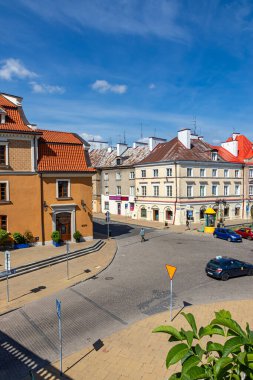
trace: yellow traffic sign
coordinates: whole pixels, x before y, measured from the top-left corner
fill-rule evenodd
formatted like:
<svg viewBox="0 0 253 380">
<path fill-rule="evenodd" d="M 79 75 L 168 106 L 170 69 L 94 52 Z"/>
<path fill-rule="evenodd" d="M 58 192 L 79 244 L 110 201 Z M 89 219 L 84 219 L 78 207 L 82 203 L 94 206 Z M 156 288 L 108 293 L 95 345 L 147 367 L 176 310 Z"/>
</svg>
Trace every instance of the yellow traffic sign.
<svg viewBox="0 0 253 380">
<path fill-rule="evenodd" d="M 170 278 L 172 280 L 175 273 L 177 269 L 175 266 L 170 265 L 166 264 L 166 268 Z"/>
</svg>

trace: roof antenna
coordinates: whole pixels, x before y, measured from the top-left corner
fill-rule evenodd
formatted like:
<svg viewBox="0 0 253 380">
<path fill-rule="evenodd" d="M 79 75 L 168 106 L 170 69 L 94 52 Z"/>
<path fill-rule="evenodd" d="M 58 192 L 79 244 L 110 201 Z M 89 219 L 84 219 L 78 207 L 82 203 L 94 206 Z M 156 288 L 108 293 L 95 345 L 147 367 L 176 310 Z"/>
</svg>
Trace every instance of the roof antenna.
<svg viewBox="0 0 253 380">
<path fill-rule="evenodd" d="M 154 137 L 156 137 L 156 127 L 154 130 Z"/>
<path fill-rule="evenodd" d="M 141 140 L 143 138 L 142 127 L 142 120 L 141 123 Z"/>
<path fill-rule="evenodd" d="M 124 129 L 123 142 L 125 145 L 126 143 L 126 136 L 125 131 Z"/>
<path fill-rule="evenodd" d="M 193 116 L 193 120 L 192 121 L 194 129 L 193 130 L 193 134 L 196 135 L 197 122 L 196 121 L 196 116 L 197 115 Z"/>
</svg>

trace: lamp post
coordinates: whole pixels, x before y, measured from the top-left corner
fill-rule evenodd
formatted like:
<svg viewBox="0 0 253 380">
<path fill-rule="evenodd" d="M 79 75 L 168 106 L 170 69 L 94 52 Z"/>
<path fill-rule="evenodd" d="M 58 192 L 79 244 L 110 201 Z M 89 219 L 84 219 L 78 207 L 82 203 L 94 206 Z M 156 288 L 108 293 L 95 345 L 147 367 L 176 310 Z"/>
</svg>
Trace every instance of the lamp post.
<svg viewBox="0 0 253 380">
<path fill-rule="evenodd" d="M 215 203 L 218 207 L 218 213 L 220 221 L 222 218 L 222 223 L 223 221 L 224 213 L 222 207 L 221 208 L 222 204 L 224 206 L 224 210 L 227 203 L 224 199 L 217 199 L 215 202 Z"/>
</svg>

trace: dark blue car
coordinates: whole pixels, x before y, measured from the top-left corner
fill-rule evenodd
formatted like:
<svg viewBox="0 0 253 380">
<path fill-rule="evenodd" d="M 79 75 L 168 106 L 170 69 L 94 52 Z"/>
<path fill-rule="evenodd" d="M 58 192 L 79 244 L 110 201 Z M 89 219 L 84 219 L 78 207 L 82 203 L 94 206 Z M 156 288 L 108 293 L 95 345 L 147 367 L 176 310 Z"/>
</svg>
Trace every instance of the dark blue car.
<svg viewBox="0 0 253 380">
<path fill-rule="evenodd" d="M 239 260 L 228 257 L 222 256 L 218 256 L 215 258 L 210 260 L 207 264 L 205 270 L 207 275 L 214 278 L 220 279 L 225 281 L 232 277 L 236 277 L 246 275 L 253 276 L 253 265 Z"/>
<path fill-rule="evenodd" d="M 216 238 L 220 238 L 226 240 L 230 242 L 242 242 L 242 237 L 238 234 L 232 230 L 231 229 L 223 228 L 215 228 L 214 233 L 213 231 L 213 236 Z"/>
</svg>

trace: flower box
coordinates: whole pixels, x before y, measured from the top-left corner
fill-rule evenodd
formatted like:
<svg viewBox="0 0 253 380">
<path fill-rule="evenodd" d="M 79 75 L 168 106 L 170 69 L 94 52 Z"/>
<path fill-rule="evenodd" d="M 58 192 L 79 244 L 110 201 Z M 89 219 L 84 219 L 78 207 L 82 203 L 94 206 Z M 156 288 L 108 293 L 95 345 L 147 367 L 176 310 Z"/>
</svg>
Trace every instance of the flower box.
<svg viewBox="0 0 253 380">
<path fill-rule="evenodd" d="M 14 249 L 18 249 L 29 248 L 30 246 L 30 245 L 26 243 L 21 243 L 23 244 L 14 244 Z"/>
<path fill-rule="evenodd" d="M 57 247 L 61 246 L 61 242 L 57 242 L 53 241 L 53 245 L 56 247 Z"/>
</svg>

